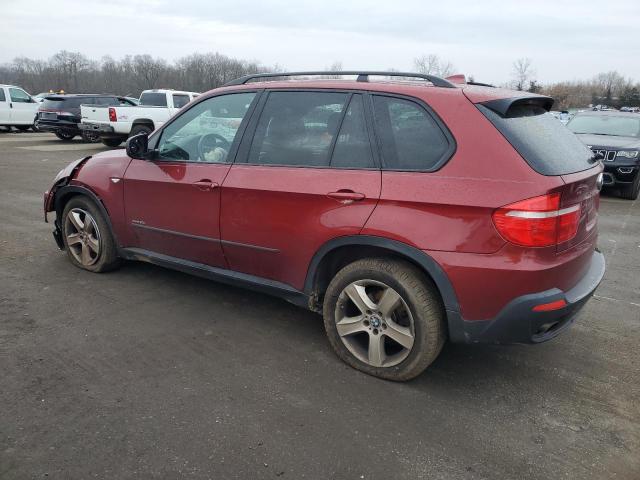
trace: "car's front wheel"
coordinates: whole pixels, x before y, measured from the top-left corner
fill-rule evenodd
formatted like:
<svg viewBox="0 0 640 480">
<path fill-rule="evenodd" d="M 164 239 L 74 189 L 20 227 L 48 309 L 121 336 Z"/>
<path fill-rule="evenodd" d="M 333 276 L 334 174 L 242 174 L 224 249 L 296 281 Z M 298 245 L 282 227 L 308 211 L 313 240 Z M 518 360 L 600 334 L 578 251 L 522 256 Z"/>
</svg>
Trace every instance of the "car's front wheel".
<svg viewBox="0 0 640 480">
<path fill-rule="evenodd" d="M 634 180 L 631 184 L 624 186 L 621 190 L 621 197 L 626 199 L 633 200 L 637 200 L 640 194 L 640 172 L 637 172 L 636 176 Z"/>
<path fill-rule="evenodd" d="M 62 221 L 63 238 L 66 251 L 72 263 L 78 267 L 93 272 L 102 272 L 114 269 L 119 265 L 120 261 L 117 255 L 117 247 L 107 221 L 93 201 L 84 196 L 77 196 L 70 199 L 63 210 Z"/>
<path fill-rule="evenodd" d="M 435 285 L 424 273 L 409 263 L 391 259 L 371 258 L 359 260 L 346 266 L 336 274 L 326 291 L 323 307 L 324 324 L 330 342 L 339 357 L 353 367 L 371 375 L 394 381 L 406 381 L 418 375 L 432 363 L 441 351 L 446 336 L 444 309 Z"/>
</svg>

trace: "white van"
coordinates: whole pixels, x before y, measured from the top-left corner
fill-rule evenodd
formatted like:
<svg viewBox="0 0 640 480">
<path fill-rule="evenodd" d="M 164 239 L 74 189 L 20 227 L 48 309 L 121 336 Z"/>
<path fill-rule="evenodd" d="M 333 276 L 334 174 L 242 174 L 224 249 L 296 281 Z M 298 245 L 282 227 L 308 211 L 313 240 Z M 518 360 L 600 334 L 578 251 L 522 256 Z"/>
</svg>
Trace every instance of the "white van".
<svg viewBox="0 0 640 480">
<path fill-rule="evenodd" d="M 40 103 L 24 90 L 19 87 L 11 85 L 0 85 L 0 126 L 10 127 L 13 126 L 20 130 L 27 130 L 32 127 L 35 130 L 34 124 Z"/>
</svg>

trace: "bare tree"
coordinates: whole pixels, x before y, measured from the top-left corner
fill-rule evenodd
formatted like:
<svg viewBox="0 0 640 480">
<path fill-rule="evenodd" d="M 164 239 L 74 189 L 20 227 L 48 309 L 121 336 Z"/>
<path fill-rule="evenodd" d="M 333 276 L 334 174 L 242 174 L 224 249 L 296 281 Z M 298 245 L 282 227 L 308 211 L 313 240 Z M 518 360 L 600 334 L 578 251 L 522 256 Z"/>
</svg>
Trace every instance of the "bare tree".
<svg viewBox="0 0 640 480">
<path fill-rule="evenodd" d="M 516 60 L 513 64 L 513 70 L 514 86 L 516 89 L 521 91 L 524 90 L 528 83 L 535 80 L 535 72 L 532 67 L 531 59 L 524 57 Z"/>
<path fill-rule="evenodd" d="M 623 76 L 616 71 L 611 71 L 607 72 L 604 72 L 597 75 L 594 80 L 596 85 L 600 90 L 598 93 L 605 99 L 607 104 L 611 104 L 611 101 L 614 95 L 622 92 L 627 84 Z"/>
<path fill-rule="evenodd" d="M 441 59 L 438 55 L 432 54 L 424 55 L 414 58 L 414 66 L 417 72 L 420 73 L 434 75 L 442 77 L 446 77 L 452 75 L 454 72 L 455 67 L 451 62 Z"/>
</svg>

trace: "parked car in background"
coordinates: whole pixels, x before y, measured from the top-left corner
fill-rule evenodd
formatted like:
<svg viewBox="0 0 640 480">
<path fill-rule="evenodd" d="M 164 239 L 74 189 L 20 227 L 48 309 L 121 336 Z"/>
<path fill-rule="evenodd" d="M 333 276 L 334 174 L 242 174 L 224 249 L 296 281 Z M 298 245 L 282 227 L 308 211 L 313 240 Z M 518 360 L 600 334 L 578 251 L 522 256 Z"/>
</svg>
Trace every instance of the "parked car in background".
<svg viewBox="0 0 640 480">
<path fill-rule="evenodd" d="M 173 90 L 156 89 L 143 91 L 140 97 L 140 102 L 138 106 L 126 106 L 112 107 L 99 105 L 93 106 L 86 106 L 82 108 L 82 121 L 80 128 L 84 131 L 99 136 L 105 145 L 115 147 L 131 136 L 143 133 L 150 133 L 163 124 L 183 107 L 199 95 L 199 93 Z"/>
<path fill-rule="evenodd" d="M 82 135 L 84 141 L 95 142 L 100 140 L 99 136 L 92 132 L 84 132 L 78 128 L 81 118 L 81 105 L 88 105 L 110 107 L 110 106 L 133 105 L 132 102 L 123 97 L 105 94 L 55 94 L 46 96 L 38 111 L 37 125 L 40 130 L 53 132 L 60 140 L 70 141 L 78 135 Z"/>
<path fill-rule="evenodd" d="M 0 126 L 9 128 L 14 127 L 20 130 L 25 131 L 31 128 L 36 130 L 35 124 L 37 111 L 40 104 L 28 93 L 23 89 L 17 86 L 11 85 L 0 85 Z"/>
<path fill-rule="evenodd" d="M 42 92 L 34 96 L 34 100 L 35 99 L 39 102 L 43 102 L 45 98 L 46 97 L 50 95 L 59 94 L 65 94 L 65 90 L 53 91 L 55 90 L 51 90 L 47 92 Z"/>
<path fill-rule="evenodd" d="M 595 111 L 579 113 L 566 126 L 577 135 L 581 141 L 587 145 L 604 164 L 604 186 L 619 188 L 622 198 L 635 200 L 639 197 L 640 188 L 640 114 L 614 111 Z"/>
<path fill-rule="evenodd" d="M 445 340 L 466 343 L 538 343 L 553 339 L 568 328 L 601 281 L 605 268 L 603 255 L 595 249 L 602 166 L 576 136 L 547 114 L 553 99 L 523 92 L 453 83 L 430 75 L 388 72 L 315 72 L 306 76 L 353 75 L 357 80 L 274 80 L 303 73 L 253 75 L 235 80 L 198 98 L 150 135 L 143 133 L 129 138 L 126 150 L 108 151 L 74 161 L 58 173 L 44 197 L 44 214 L 55 211 L 54 239 L 75 266 L 95 273 L 115 269 L 123 259 L 140 260 L 281 296 L 292 302 L 323 314 L 330 345 L 344 362 L 369 374 L 392 380 L 407 380 L 419 374 L 438 356 Z"/>
</svg>

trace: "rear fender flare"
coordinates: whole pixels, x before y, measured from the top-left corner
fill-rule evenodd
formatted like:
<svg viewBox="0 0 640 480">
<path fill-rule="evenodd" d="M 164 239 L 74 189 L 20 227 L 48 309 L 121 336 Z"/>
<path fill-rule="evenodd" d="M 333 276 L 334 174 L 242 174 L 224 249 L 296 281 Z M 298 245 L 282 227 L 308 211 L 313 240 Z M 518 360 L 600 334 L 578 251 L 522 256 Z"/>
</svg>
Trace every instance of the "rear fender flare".
<svg viewBox="0 0 640 480">
<path fill-rule="evenodd" d="M 312 295 L 317 272 L 323 258 L 334 249 L 345 246 L 372 246 L 387 249 L 409 260 L 423 269 L 431 278 L 440 292 L 447 315 L 450 330 L 456 326 L 452 325 L 460 315 L 452 315 L 451 313 L 460 311 L 458 300 L 453 287 L 447 275 L 439 264 L 430 256 L 417 248 L 402 242 L 381 237 L 364 235 L 338 237 L 325 243 L 314 255 L 310 263 L 304 285 L 304 292 L 308 295 Z"/>
</svg>

